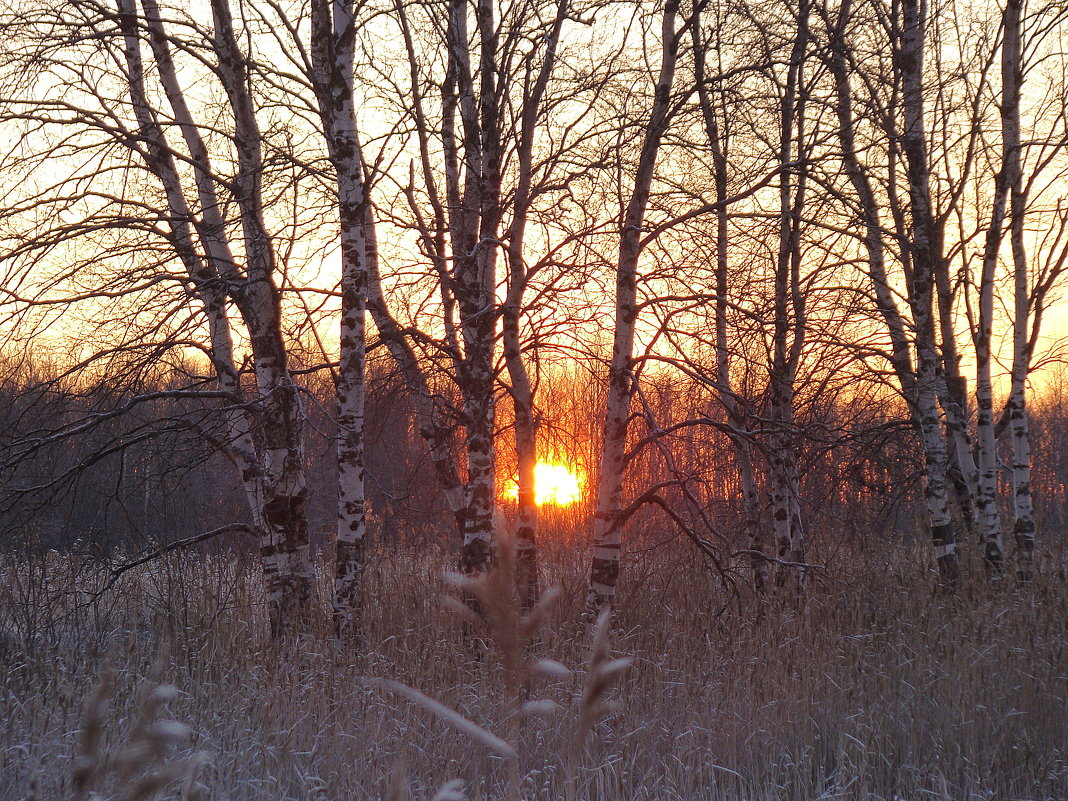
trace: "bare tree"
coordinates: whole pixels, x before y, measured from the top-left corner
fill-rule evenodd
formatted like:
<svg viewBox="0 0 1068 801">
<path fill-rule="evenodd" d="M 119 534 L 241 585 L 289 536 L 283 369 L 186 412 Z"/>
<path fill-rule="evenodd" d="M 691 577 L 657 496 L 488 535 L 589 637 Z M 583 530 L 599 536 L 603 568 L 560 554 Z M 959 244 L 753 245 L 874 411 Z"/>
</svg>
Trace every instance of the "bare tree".
<svg viewBox="0 0 1068 801">
<path fill-rule="evenodd" d="M 631 189 L 620 220 L 619 251 L 616 274 L 614 339 L 609 374 L 604 433 L 597 483 L 596 508 L 592 538 L 593 550 L 587 613 L 591 614 L 614 603 L 622 540 L 621 496 L 626 463 L 626 449 L 631 402 L 634 390 L 633 362 L 636 316 L 636 282 L 643 241 L 642 232 L 659 150 L 671 119 L 674 103 L 673 89 L 682 31 L 677 23 L 679 0 L 666 0 L 661 19 L 659 41 L 660 63 Z"/>
<path fill-rule="evenodd" d="M 354 79 L 357 24 L 354 2 L 317 0 L 312 5 L 311 62 L 318 105 L 337 184 L 338 213 L 340 222 L 341 290 L 339 357 L 336 381 L 337 410 L 338 504 L 334 574 L 333 609 L 335 632 L 339 635 L 356 633 L 359 629 L 362 600 L 366 530 L 366 498 L 364 452 L 364 424 L 366 400 L 366 309 L 370 275 L 377 272 L 377 242 L 367 184 L 366 169 L 357 127 Z"/>
<path fill-rule="evenodd" d="M 732 355 L 728 317 L 730 294 L 728 277 L 730 258 L 729 216 L 732 112 L 731 96 L 720 81 L 713 82 L 706 65 L 709 50 L 718 55 L 717 74 L 723 75 L 721 38 L 724 28 L 736 18 L 721 11 L 724 15 L 717 20 L 710 34 L 714 39 L 706 45 L 700 17 L 694 25 L 694 74 L 703 125 L 712 157 L 715 194 L 715 247 L 714 326 L 717 394 L 727 413 L 731 441 L 735 449 L 754 583 L 757 592 L 764 592 L 768 582 L 768 563 L 764 556 L 764 542 L 760 495 L 753 455 L 753 440 L 747 405 L 733 385 L 731 373 Z"/>
<path fill-rule="evenodd" d="M 32 8 L 10 20 L 17 46 L 6 53 L 6 67 L 41 79 L 68 82 L 66 90 L 44 101 L 16 82 L 4 102 L 7 120 L 22 120 L 42 133 L 53 129 L 72 143 L 70 152 L 96 153 L 87 171 L 74 159 L 70 175 L 25 199 L 23 208 L 78 208 L 66 193 L 79 181 L 95 187 L 96 197 L 108 198 L 94 223 L 20 231 L 7 257 L 21 259 L 66 243 L 73 248 L 92 248 L 92 229 L 100 224 L 124 232 L 146 229 L 152 239 L 121 245 L 130 254 L 162 254 L 154 283 L 172 283 L 166 265 L 174 258 L 184 265 L 187 284 L 201 301 L 209 333 L 207 352 L 229 405 L 229 441 L 223 444 L 232 453 L 248 493 L 253 520 L 263 528 L 261 548 L 272 630 L 277 637 L 306 625 L 311 611 L 313 588 L 306 513 L 308 492 L 304 471 L 303 428 L 299 390 L 290 373 L 275 249 L 267 221 L 263 143 L 251 90 L 250 59 L 241 47 L 228 4 L 212 1 L 210 32 L 187 18 L 174 23 L 190 32 L 190 38 L 175 38 L 153 0 L 142 2 L 141 12 L 125 0 L 114 10 L 91 2 L 71 4 L 65 9 Z M 204 132 L 215 134 L 215 124 L 196 122 L 172 52 L 176 42 L 184 53 L 194 53 L 217 77 L 225 133 L 221 159 L 230 169 L 224 173 L 217 168 Z M 7 300 L 26 319 L 43 304 L 98 303 L 110 295 L 106 283 L 82 293 L 47 297 L 56 279 L 38 273 L 27 277 L 28 296 L 9 292 Z M 256 393 L 248 402 L 238 377 L 228 305 L 231 301 L 238 314 L 251 355 Z M 151 105 L 142 46 L 146 38 L 149 45 L 163 107 Z M 163 195 L 162 207 L 136 198 L 147 171 Z M 112 172 L 127 176 L 132 193 L 115 196 L 109 184 Z M 41 167 L 43 152 L 31 150 L 37 142 L 27 137 L 24 167 Z M 185 148 L 168 138 L 162 119 L 177 128 Z M 146 225 L 125 206 L 167 226 Z M 79 280 L 102 272 L 75 270 L 67 275 Z M 175 295 L 176 309 L 185 309 L 189 293 Z M 134 342 L 145 340 L 145 332 L 132 328 Z M 133 298 L 135 282 L 118 291 Z M 91 38 L 71 33 L 78 30 L 96 31 Z M 127 282 L 104 272 L 103 281 Z M 91 146 L 87 135 L 100 137 Z"/>
</svg>

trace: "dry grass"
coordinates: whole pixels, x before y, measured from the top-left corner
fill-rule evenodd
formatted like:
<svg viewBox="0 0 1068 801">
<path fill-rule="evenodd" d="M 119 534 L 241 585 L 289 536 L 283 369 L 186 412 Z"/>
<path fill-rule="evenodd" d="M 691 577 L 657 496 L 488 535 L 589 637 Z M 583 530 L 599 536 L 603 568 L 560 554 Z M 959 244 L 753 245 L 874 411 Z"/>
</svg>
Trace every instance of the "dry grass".
<svg viewBox="0 0 1068 801">
<path fill-rule="evenodd" d="M 460 615 L 442 600 L 448 559 L 435 552 L 378 553 L 368 573 L 366 653 L 336 653 L 325 643 L 308 642 L 282 655 L 264 641 L 265 621 L 255 570 L 221 557 L 174 558 L 124 581 L 104 606 L 88 606 L 70 588 L 91 586 L 92 568 L 52 559 L 34 593 L 21 592 L 30 569 L 9 561 L 0 591 L 0 800 L 76 798 L 76 774 L 86 763 L 86 735 L 102 769 L 91 778 L 105 798 L 121 798 L 122 755 L 150 735 L 163 709 L 192 732 L 183 743 L 158 743 L 126 781 L 166 771 L 165 799 L 191 793 L 190 767 L 207 790 L 201 797 L 228 801 L 304 799 L 457 798 L 457 778 L 469 799 L 598 799 L 749 799 L 1068 799 L 1068 579 L 1049 565 L 1033 588 L 969 586 L 955 599 L 935 595 L 921 556 L 903 551 L 884 556 L 888 565 L 851 556 L 842 582 L 816 584 L 806 619 L 785 608 L 758 610 L 749 600 L 718 615 L 728 598 L 687 549 L 668 547 L 630 559 L 610 650 L 582 625 L 584 555 L 560 549 L 544 558 L 547 579 L 561 587 L 560 597 L 526 649 L 496 634 L 486 650 L 473 651 Z M 444 718 L 369 679 L 384 679 L 416 689 L 506 742 L 518 755 L 514 761 L 460 731 Z M 602 667 L 626 653 L 634 663 L 594 715 L 589 701 L 591 644 Z M 86 715 L 85 703 L 99 696 L 108 700 L 107 713 Z M 549 705 L 526 704 L 543 698 L 563 708 L 549 715 Z M 18 606 L 48 601 L 47 613 Z M 210 754 L 210 765 L 189 761 L 199 752 Z M 150 688 L 171 684 L 162 701 Z M 93 693 L 107 675 L 106 696 Z"/>
</svg>

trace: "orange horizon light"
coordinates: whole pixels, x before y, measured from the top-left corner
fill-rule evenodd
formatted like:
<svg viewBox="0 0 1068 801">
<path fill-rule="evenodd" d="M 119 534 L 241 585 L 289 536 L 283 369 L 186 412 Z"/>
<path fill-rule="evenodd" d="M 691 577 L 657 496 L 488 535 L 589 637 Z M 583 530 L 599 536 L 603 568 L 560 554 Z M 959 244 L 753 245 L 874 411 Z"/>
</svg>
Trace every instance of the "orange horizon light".
<svg viewBox="0 0 1068 801">
<path fill-rule="evenodd" d="M 546 505 L 567 506 L 580 499 L 586 476 L 579 470 L 573 470 L 566 465 L 561 463 L 539 460 L 535 466 L 536 505 L 541 506 Z M 514 500 L 518 500 L 518 483 L 513 479 L 504 496 Z"/>
</svg>

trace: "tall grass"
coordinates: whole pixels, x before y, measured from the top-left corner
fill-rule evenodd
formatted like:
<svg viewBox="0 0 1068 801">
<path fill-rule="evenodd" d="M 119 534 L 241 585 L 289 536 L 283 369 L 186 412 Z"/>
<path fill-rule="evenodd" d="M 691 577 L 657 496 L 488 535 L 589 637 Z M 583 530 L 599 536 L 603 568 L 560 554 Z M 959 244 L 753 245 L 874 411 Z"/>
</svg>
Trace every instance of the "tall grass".
<svg viewBox="0 0 1068 801">
<path fill-rule="evenodd" d="M 876 559 L 840 554 L 835 578 L 813 583 L 807 614 L 744 597 L 735 603 L 687 548 L 668 546 L 629 558 L 610 649 L 634 660 L 580 744 L 574 738 L 589 680 L 590 630 L 581 622 L 586 555 L 571 548 L 551 548 L 543 560 L 544 579 L 562 591 L 525 658 L 552 658 L 573 670 L 547 671 L 536 697 L 555 700 L 563 711 L 516 720 L 513 694 L 530 692 L 496 648 L 476 649 L 462 616 L 442 600 L 451 559 L 436 551 L 395 550 L 373 554 L 368 572 L 364 652 L 335 651 L 328 641 L 307 641 L 280 654 L 269 644 L 260 582 L 252 565 L 224 556 L 174 556 L 125 579 L 97 606 L 81 590 L 101 584 L 91 565 L 51 556 L 35 592 L 16 592 L 29 575 L 23 560 L 8 559 L 0 577 L 0 799 L 72 799 L 85 735 L 85 702 L 108 676 L 108 712 L 93 725 L 99 754 L 122 754 L 146 727 L 145 702 L 154 686 L 169 685 L 167 715 L 188 727 L 192 735 L 153 754 L 156 773 L 195 763 L 203 797 L 223 801 L 400 798 L 454 797 L 458 778 L 468 798 L 506 799 L 515 780 L 526 799 L 748 799 L 1065 799 L 1068 791 L 1068 577 L 1049 561 L 1034 587 L 967 585 L 955 598 L 936 594 L 923 557 L 903 549 Z M 515 764 L 373 679 L 384 679 L 416 689 L 490 732 L 504 732 L 519 756 Z M 159 797 L 182 797 L 178 780 Z M 48 603 L 47 611 L 19 607 Z"/>
</svg>

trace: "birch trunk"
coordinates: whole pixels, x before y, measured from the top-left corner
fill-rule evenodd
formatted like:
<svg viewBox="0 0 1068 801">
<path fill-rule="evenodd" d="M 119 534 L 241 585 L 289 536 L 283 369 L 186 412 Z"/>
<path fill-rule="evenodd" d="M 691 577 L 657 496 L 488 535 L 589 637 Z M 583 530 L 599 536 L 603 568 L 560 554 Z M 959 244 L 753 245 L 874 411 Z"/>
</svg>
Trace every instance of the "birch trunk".
<svg viewBox="0 0 1068 801">
<path fill-rule="evenodd" d="M 377 266 L 369 263 L 368 307 L 383 342 L 399 366 L 414 400 L 418 424 L 461 538 L 460 571 L 477 572 L 490 564 L 495 484 L 494 433 L 494 344 L 496 313 L 495 281 L 500 203 L 498 92 L 494 60 L 497 46 L 492 6 L 482 2 L 476 10 L 479 30 L 482 99 L 476 94 L 470 60 L 466 5 L 465 0 L 449 0 L 444 28 L 446 73 L 441 85 L 442 111 L 440 126 L 444 172 L 444 197 L 440 197 L 428 115 L 424 108 L 424 77 L 419 68 L 419 56 L 406 9 L 400 1 L 394 5 L 409 63 L 412 100 L 410 109 L 427 196 L 434 216 L 428 225 L 410 195 L 423 246 L 438 275 L 445 335 L 442 347 L 452 365 L 452 374 L 463 397 L 462 427 L 467 458 L 467 482 L 460 479 L 455 426 L 440 418 L 428 377 L 404 331 L 387 307 Z"/>
<path fill-rule="evenodd" d="M 366 510 L 364 446 L 366 327 L 369 263 L 377 264 L 376 239 L 364 177 L 364 163 L 357 129 L 354 93 L 354 51 L 356 30 L 353 3 L 314 0 L 312 7 L 312 60 L 320 110 L 327 136 L 328 150 L 336 174 L 341 241 L 341 306 L 339 363 L 336 384 L 337 419 L 338 493 L 332 603 L 335 635 L 339 637 L 359 635 L 365 562 Z"/>
<path fill-rule="evenodd" d="M 956 343 L 953 321 L 952 294 L 947 262 L 942 253 L 942 234 L 933 237 L 932 255 L 938 310 L 938 330 L 941 336 L 942 368 L 944 380 L 938 396 L 945 415 L 945 423 L 948 437 L 949 477 L 960 511 L 966 535 L 984 537 L 980 531 L 979 469 L 975 460 L 973 443 L 969 430 L 970 412 L 967 390 L 967 382 L 960 369 L 961 358 Z M 939 229 L 939 225 L 932 224 L 932 229 Z"/>
<path fill-rule="evenodd" d="M 647 206 L 660 144 L 669 123 L 670 104 L 678 53 L 679 35 L 674 29 L 680 0 L 667 0 L 661 23 L 661 64 L 632 189 L 622 222 L 616 282 L 614 342 L 610 365 L 604 434 L 597 486 L 596 506 L 592 540 L 593 548 L 587 611 L 592 617 L 602 608 L 614 605 L 622 544 L 621 515 L 622 484 L 626 466 L 626 442 L 634 379 L 633 366 L 633 350 L 637 310 L 636 299 L 637 267 L 642 245 L 641 232 Z"/>
<path fill-rule="evenodd" d="M 175 249 L 201 303 L 208 326 L 212 365 L 220 388 L 231 397 L 231 407 L 225 413 L 229 454 L 238 468 L 254 526 L 263 530 L 263 499 L 262 468 L 252 435 L 253 420 L 251 414 L 242 407 L 244 396 L 234 359 L 232 334 L 226 306 L 226 285 L 214 260 L 202 258 L 197 249 L 190 221 L 195 219 L 186 200 L 172 150 L 155 111 L 147 101 L 136 0 L 118 0 L 119 19 L 124 39 L 124 50 L 131 101 L 141 134 L 146 143 L 145 161 L 150 170 L 159 180 L 164 188 Z"/>
<path fill-rule="evenodd" d="M 263 463 L 262 478 L 263 490 L 261 551 L 272 635 L 278 638 L 303 628 L 308 621 L 312 598 L 312 576 L 306 515 L 307 489 L 304 475 L 302 422 L 298 395 L 288 371 L 288 358 L 281 330 L 280 297 L 273 281 L 275 267 L 272 246 L 263 218 L 260 185 L 262 166 L 260 135 L 248 89 L 247 63 L 236 41 L 227 0 L 211 2 L 219 73 L 234 119 L 238 168 L 233 183 L 243 231 L 246 270 L 238 269 L 227 238 L 209 152 L 190 113 L 178 79 L 157 0 L 141 0 L 160 80 L 191 157 L 203 221 L 199 231 L 208 260 L 226 281 L 248 331 L 258 386 L 257 421 Z"/>
<path fill-rule="evenodd" d="M 803 173 L 795 187 L 790 166 L 795 156 L 800 160 L 804 146 L 804 101 L 799 99 L 808 40 L 808 2 L 802 0 L 798 10 L 797 27 L 780 102 L 779 185 L 779 215 L 778 248 L 775 269 L 773 338 L 773 357 L 771 369 L 771 418 L 774 426 L 769 457 L 771 478 L 771 510 L 779 560 L 787 564 L 780 564 L 776 579 L 778 586 L 791 586 L 797 599 L 802 597 L 805 584 L 805 536 L 800 516 L 794 416 L 795 377 L 806 334 L 804 298 L 800 290 L 801 247 L 800 222 L 805 193 Z"/>
<path fill-rule="evenodd" d="M 925 0 L 902 0 L 903 17 L 900 36 L 895 53 L 896 66 L 902 81 L 902 97 L 904 128 L 901 134 L 901 145 L 905 155 L 912 222 L 910 249 L 913 277 L 909 301 L 913 311 L 918 361 L 917 406 L 925 456 L 925 492 L 932 546 L 943 584 L 951 589 L 959 586 L 960 574 L 955 535 L 949 510 L 947 475 L 948 459 L 940 423 L 936 398 L 942 381 L 940 359 L 936 346 L 933 307 L 934 262 L 933 219 L 931 208 L 925 125 L 923 73 L 927 8 Z"/>
<path fill-rule="evenodd" d="M 493 6 L 490 0 L 477 0 L 475 12 L 479 58 L 479 90 L 476 95 L 467 47 L 465 2 L 452 2 L 450 54 L 459 92 L 465 182 L 462 203 L 452 214 L 452 248 L 464 359 L 458 371 L 460 388 L 463 395 L 468 475 L 463 537 L 459 566 L 462 573 L 476 573 L 488 568 L 492 553 L 496 483 L 496 468 L 494 434 L 495 406 L 494 360 L 496 315 L 496 267 L 500 217 L 500 131 L 497 58 L 498 34 Z"/>
<path fill-rule="evenodd" d="M 524 606 L 530 609 L 539 598 L 537 537 L 538 511 L 536 499 L 537 428 L 532 385 L 522 352 L 520 326 L 523 299 L 529 278 L 524 252 L 525 236 L 531 199 L 534 137 L 542 100 L 555 64 L 558 41 L 569 4 L 568 0 L 561 0 L 545 40 L 545 53 L 535 81 L 525 100 L 520 123 L 520 138 L 518 150 L 519 175 L 514 201 L 514 215 L 508 233 L 508 291 L 502 313 L 502 335 L 505 360 L 511 383 L 510 390 L 513 402 L 518 480 L 516 542 L 516 581 Z"/>
<path fill-rule="evenodd" d="M 1013 357 L 1008 414 L 1012 440 L 1013 459 L 1012 463 L 1015 554 L 1017 576 L 1021 582 L 1030 582 L 1033 577 L 1033 555 L 1035 543 L 1035 522 L 1030 486 L 1030 439 L 1026 392 L 1031 353 L 1029 326 L 1030 308 L 1030 291 L 1027 255 L 1024 239 L 1024 222 L 1026 199 L 1022 177 L 1020 107 L 1023 73 L 1021 16 L 1023 12 L 1023 0 L 1007 0 L 1004 15 L 1004 41 L 1002 55 L 1002 75 L 1003 85 L 1002 118 L 1006 182 L 1010 195 L 1010 240 L 1014 273 Z"/>
<path fill-rule="evenodd" d="M 995 277 L 1004 225 L 1011 168 L 1009 163 L 1011 134 L 1006 128 L 1005 109 L 1003 104 L 1002 121 L 1003 146 L 1001 171 L 995 176 L 995 188 L 990 221 L 987 229 L 980 277 L 978 326 L 973 338 L 976 352 L 976 383 L 977 425 L 979 452 L 978 481 L 976 498 L 979 542 L 986 565 L 993 573 L 1000 573 L 1002 565 L 1001 533 L 997 502 L 998 459 L 993 405 L 992 358 Z"/>
<path fill-rule="evenodd" d="M 861 163 L 855 140 L 855 128 L 846 28 L 851 16 L 852 0 L 842 0 L 835 26 L 829 26 L 830 44 L 827 53 L 827 61 L 834 83 L 834 107 L 844 167 L 855 194 L 864 228 L 864 244 L 867 255 L 868 272 L 877 308 L 889 335 L 891 347 L 889 359 L 903 394 L 908 402 L 915 420 L 916 416 L 916 375 L 910 350 L 912 346 L 903 316 L 895 300 L 887 274 L 884 229 L 877 201 L 866 166 Z"/>
<path fill-rule="evenodd" d="M 890 360 L 920 436 L 924 454 L 925 472 L 925 498 L 931 537 L 942 580 L 948 587 L 959 583 L 959 570 L 948 504 L 947 471 L 948 461 L 935 399 L 937 376 L 937 355 L 932 347 L 933 329 L 930 319 L 930 279 L 928 274 L 921 275 L 919 282 L 910 282 L 912 290 L 910 303 L 915 315 L 918 370 L 913 367 L 904 320 L 893 298 L 885 267 L 885 242 L 878 204 L 866 170 L 862 165 L 855 145 L 850 83 L 846 57 L 845 28 L 849 18 L 850 2 L 844 2 L 840 9 L 837 24 L 832 30 L 829 65 L 835 85 L 835 108 L 845 168 L 858 200 L 865 227 L 865 244 L 876 303 L 890 336 L 891 346 Z"/>
<path fill-rule="evenodd" d="M 510 392 L 513 406 L 515 445 L 518 475 L 516 539 L 516 583 L 524 608 L 531 608 L 539 599 L 537 538 L 538 510 L 536 499 L 537 430 L 532 384 L 522 354 L 520 331 L 521 306 L 528 278 L 523 251 L 524 234 L 526 223 L 526 203 L 529 196 L 531 162 L 529 148 L 520 152 L 520 184 L 516 199 L 516 215 L 511 228 L 508 250 L 509 273 L 508 290 L 502 313 L 502 333 L 505 361 L 511 383 Z"/>
<path fill-rule="evenodd" d="M 707 82 L 705 45 L 701 40 L 702 32 L 700 16 L 694 22 L 695 54 L 695 75 L 706 136 L 712 152 L 716 199 L 716 255 L 714 312 L 717 395 L 725 410 L 732 432 L 730 438 L 735 452 L 745 525 L 745 535 L 749 551 L 754 589 L 759 594 L 765 593 L 768 582 L 768 562 L 766 558 L 760 507 L 760 497 L 754 470 L 749 422 L 743 402 L 732 388 L 730 351 L 728 347 L 728 278 L 729 256 L 728 166 L 729 136 L 725 125 L 720 124 L 720 113 L 724 121 L 728 118 L 725 109 L 717 109 Z"/>
<path fill-rule="evenodd" d="M 261 430 L 265 460 L 265 522 L 271 540 L 263 549 L 272 634 L 279 637 L 304 630 L 310 621 L 313 586 L 313 576 L 306 514 L 308 497 L 304 468 L 302 412 L 297 388 L 289 374 L 287 349 L 282 335 L 280 294 L 274 282 L 276 268 L 273 246 L 264 221 L 261 185 L 263 168 L 261 137 L 249 88 L 248 62 L 237 41 L 228 0 L 211 0 L 218 71 L 233 116 L 237 171 L 232 181 L 243 233 L 247 280 L 243 293 L 260 397 Z"/>
</svg>

